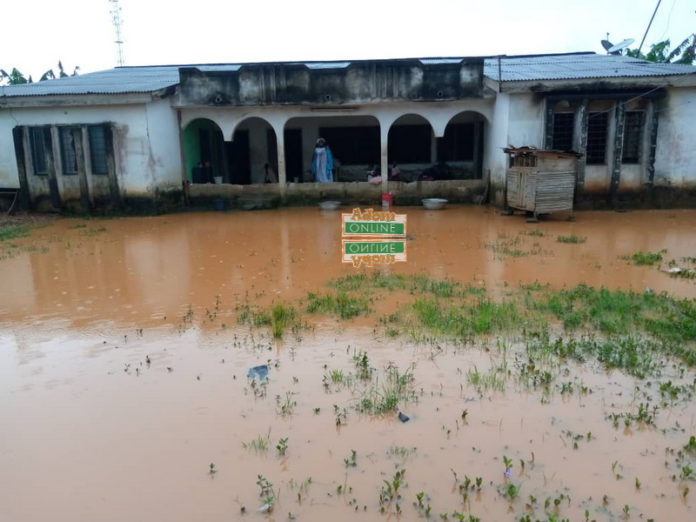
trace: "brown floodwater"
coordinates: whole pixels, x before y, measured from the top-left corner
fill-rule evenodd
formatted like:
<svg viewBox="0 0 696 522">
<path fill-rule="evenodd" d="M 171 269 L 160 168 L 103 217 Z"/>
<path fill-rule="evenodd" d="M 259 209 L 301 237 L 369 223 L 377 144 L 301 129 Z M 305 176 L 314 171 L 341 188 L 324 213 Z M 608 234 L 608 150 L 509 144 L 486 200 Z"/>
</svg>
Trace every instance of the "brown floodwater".
<svg viewBox="0 0 696 522">
<path fill-rule="evenodd" d="M 388 267 L 358 269 L 340 262 L 340 214 L 307 208 L 239 213 L 198 213 L 106 220 L 61 219 L 33 231 L 29 237 L 0 243 L 0 521 L 172 521 L 289 520 L 419 520 L 415 494 L 423 492 L 433 520 L 456 511 L 491 520 L 548 519 L 548 513 L 575 520 L 616 520 L 696 520 L 692 479 L 681 480 L 675 454 L 696 434 L 696 402 L 689 397 L 660 407 L 654 425 L 615 426 L 606 417 L 615 412 L 637 411 L 639 403 L 658 396 L 660 383 L 693 384 L 695 371 L 667 363 L 659 376 L 641 380 L 590 363 L 551 368 L 573 393 L 542 393 L 505 378 L 506 369 L 522 363 L 516 344 L 485 339 L 468 348 L 386 338 L 373 316 L 342 322 L 306 315 L 313 327 L 275 342 L 266 329 L 239 325 L 239 305 L 301 304 L 308 291 L 323 292 L 329 280 L 358 271 L 426 274 L 481 286 L 497 296 L 521 284 L 540 282 L 559 288 L 584 283 L 618 289 L 665 291 L 677 297 L 696 298 L 695 280 L 671 277 L 656 266 L 634 266 L 623 258 L 639 251 L 665 251 L 662 264 L 696 256 L 696 211 L 582 212 L 573 223 L 555 219 L 528 225 L 521 216 L 503 217 L 492 209 L 468 207 L 434 211 L 406 207 L 409 237 L 407 262 Z M 381 417 L 356 412 L 364 383 L 331 381 L 331 371 L 354 372 L 353 353 L 365 350 L 380 380 L 389 364 L 413 369 L 415 399 L 400 406 L 412 418 L 403 424 L 392 415 Z M 405 469 L 400 515 L 380 512 L 379 491 L 398 469 Z M 278 499 L 271 514 L 260 513 L 258 474 L 272 482 Z M 271 367 L 266 387 L 252 386 L 246 376 L 248 367 L 269 362 Z M 481 487 L 463 499 L 456 479 L 482 477 Z M 487 388 L 474 385 L 472 373 L 501 376 L 502 384 Z M 405 296 L 373 303 L 380 315 L 395 308 Z M 586 237 L 582 244 L 559 243 L 560 235 Z M 269 441 L 267 452 L 249 446 L 258 438 Z M 505 476 L 504 455 L 513 461 L 510 478 Z M 515 499 L 504 496 L 511 484 L 520 488 Z M 288 438 L 284 457 L 275 448 L 282 438 Z M 355 449 L 355 466 L 347 464 Z"/>
</svg>

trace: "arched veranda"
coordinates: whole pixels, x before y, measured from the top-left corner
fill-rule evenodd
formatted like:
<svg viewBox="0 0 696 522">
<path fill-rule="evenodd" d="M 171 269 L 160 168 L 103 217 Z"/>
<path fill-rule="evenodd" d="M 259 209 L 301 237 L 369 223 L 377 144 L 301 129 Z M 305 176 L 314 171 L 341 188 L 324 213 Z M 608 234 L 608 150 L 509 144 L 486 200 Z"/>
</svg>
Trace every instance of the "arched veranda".
<svg viewBox="0 0 696 522">
<path fill-rule="evenodd" d="M 372 115 L 356 115 L 354 116 L 319 116 L 293 117 L 286 122 L 284 133 L 286 168 L 288 182 L 310 182 L 315 180 L 311 170 L 311 161 L 316 139 L 323 136 L 332 152 L 334 160 L 334 181 L 342 182 L 353 181 L 366 181 L 368 169 L 380 164 L 380 132 L 379 121 Z"/>
</svg>

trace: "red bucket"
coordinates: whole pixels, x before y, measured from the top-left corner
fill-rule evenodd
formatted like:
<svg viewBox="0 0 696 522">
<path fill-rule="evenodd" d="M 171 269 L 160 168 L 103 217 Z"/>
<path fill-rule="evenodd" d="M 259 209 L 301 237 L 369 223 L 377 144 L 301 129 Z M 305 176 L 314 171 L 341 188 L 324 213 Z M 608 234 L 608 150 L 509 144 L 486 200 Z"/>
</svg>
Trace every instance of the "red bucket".
<svg viewBox="0 0 696 522">
<path fill-rule="evenodd" d="M 394 203 L 394 197 L 392 193 L 382 193 L 382 205 L 383 209 L 389 210 L 393 207 Z"/>
</svg>

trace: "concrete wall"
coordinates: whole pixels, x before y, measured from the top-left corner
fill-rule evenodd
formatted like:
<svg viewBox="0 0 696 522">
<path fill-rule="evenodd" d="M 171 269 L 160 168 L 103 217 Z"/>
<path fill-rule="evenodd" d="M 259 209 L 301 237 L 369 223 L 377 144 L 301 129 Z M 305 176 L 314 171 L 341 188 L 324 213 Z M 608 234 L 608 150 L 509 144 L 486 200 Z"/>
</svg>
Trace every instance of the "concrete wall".
<svg viewBox="0 0 696 522">
<path fill-rule="evenodd" d="M 660 186 L 690 189 L 696 189 L 696 87 L 688 88 L 669 88 L 667 98 L 657 106 L 658 114 L 658 126 L 654 184 Z"/>
<path fill-rule="evenodd" d="M 0 110 L 0 134 L 3 138 L 3 145 L 0 149 L 0 186 L 19 187 L 19 175 L 12 139 L 12 129 L 18 126 L 112 124 L 115 168 L 121 195 L 125 197 L 150 198 L 158 191 L 180 190 L 182 178 L 181 156 L 177 116 L 168 100 L 157 100 L 146 104 L 119 105 L 4 108 Z M 60 192 L 65 195 L 65 199 L 79 199 L 79 187 L 78 176 L 62 176 L 57 128 L 53 128 L 53 154 L 56 170 L 56 178 Z M 94 187 L 97 192 L 102 191 L 105 182 L 101 178 L 90 180 L 90 187 Z M 36 180 L 29 165 L 27 172 L 29 186 L 40 185 L 44 181 Z"/>
<path fill-rule="evenodd" d="M 420 60 L 378 60 L 346 62 L 329 66 L 295 63 L 248 64 L 226 70 L 186 67 L 180 69 L 181 86 L 180 91 L 180 105 L 185 106 L 244 106 L 317 104 L 321 105 L 367 103 L 388 100 L 412 100 L 416 101 L 437 100 L 451 100 L 483 96 L 483 58 L 466 58 L 424 62 Z"/>
</svg>

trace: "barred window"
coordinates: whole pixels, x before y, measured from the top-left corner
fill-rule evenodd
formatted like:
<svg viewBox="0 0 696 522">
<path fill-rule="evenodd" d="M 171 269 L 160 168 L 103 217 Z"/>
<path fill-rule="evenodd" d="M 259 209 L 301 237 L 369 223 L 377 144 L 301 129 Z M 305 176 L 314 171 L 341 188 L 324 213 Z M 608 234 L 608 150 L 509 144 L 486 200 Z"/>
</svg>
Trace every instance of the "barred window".
<svg viewBox="0 0 696 522">
<path fill-rule="evenodd" d="M 50 130 L 44 127 L 29 127 L 29 137 L 33 169 L 33 173 L 36 175 L 48 175 L 48 165 L 46 151 L 46 142 L 50 143 L 50 135 L 47 140 L 47 134 Z"/>
<path fill-rule="evenodd" d="M 622 159 L 622 163 L 633 164 L 640 162 L 640 156 L 642 139 L 644 115 L 643 111 L 628 111 L 625 113 L 624 128 L 624 135 Z"/>
<path fill-rule="evenodd" d="M 573 137 L 575 118 L 575 114 L 571 112 L 567 113 L 554 113 L 553 118 L 553 124 L 552 147 L 554 150 L 569 151 L 573 149 Z"/>
<path fill-rule="evenodd" d="M 588 120 L 587 145 L 586 150 L 586 164 L 606 164 L 606 146 L 608 131 L 608 112 L 596 112 L 594 113 L 589 113 Z"/>
<path fill-rule="evenodd" d="M 72 175 L 77 174 L 77 159 L 74 138 L 74 127 L 60 127 L 59 130 L 60 144 L 60 148 L 62 163 L 62 173 L 65 175 Z"/>
<path fill-rule="evenodd" d="M 92 174 L 99 175 L 108 174 L 107 152 L 106 133 L 105 125 L 92 125 L 88 127 L 88 134 L 90 151 L 91 167 Z"/>
</svg>

